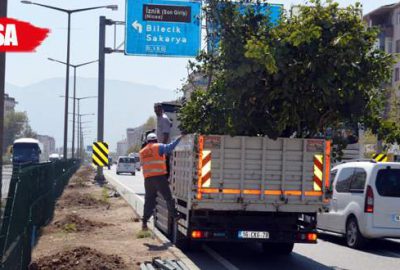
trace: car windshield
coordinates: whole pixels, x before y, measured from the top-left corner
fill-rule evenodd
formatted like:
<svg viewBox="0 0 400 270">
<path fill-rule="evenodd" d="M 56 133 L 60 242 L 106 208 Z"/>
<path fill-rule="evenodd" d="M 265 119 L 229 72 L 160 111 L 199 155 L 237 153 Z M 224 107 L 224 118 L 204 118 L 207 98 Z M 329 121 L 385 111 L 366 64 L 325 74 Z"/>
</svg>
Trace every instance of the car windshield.
<svg viewBox="0 0 400 270">
<path fill-rule="evenodd" d="M 13 161 L 21 163 L 26 162 L 38 162 L 40 153 L 38 145 L 33 143 L 22 143 L 18 144 L 14 144 L 13 149 Z"/>
<path fill-rule="evenodd" d="M 389 169 L 382 169 L 378 171 L 376 182 L 376 187 L 379 194 L 380 195 L 386 197 L 400 197 L 400 169 L 393 169 L 387 168 Z"/>
<path fill-rule="evenodd" d="M 125 157 L 127 158 L 121 158 L 119 159 L 119 163 L 135 163 L 135 159 L 133 158 Z"/>
</svg>

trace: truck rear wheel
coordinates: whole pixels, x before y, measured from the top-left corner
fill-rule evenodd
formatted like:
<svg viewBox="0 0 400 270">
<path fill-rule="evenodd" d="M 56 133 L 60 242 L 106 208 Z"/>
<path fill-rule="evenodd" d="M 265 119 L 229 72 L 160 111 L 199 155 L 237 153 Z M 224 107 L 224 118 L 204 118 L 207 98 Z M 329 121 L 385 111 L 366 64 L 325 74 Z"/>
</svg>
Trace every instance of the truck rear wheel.
<svg viewBox="0 0 400 270">
<path fill-rule="evenodd" d="M 294 246 L 294 243 L 262 243 L 262 248 L 264 253 L 269 254 L 285 255 L 289 255 L 293 250 Z"/>
</svg>

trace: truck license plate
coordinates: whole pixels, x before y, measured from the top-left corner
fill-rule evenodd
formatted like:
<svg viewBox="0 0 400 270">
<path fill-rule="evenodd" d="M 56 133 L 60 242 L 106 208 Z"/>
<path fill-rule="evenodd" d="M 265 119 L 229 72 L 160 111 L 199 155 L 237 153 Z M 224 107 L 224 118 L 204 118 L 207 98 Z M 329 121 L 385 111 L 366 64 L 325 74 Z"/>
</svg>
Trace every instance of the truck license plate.
<svg viewBox="0 0 400 270">
<path fill-rule="evenodd" d="M 238 238 L 249 239 L 269 239 L 269 232 L 263 231 L 239 231 L 238 234 Z"/>
</svg>

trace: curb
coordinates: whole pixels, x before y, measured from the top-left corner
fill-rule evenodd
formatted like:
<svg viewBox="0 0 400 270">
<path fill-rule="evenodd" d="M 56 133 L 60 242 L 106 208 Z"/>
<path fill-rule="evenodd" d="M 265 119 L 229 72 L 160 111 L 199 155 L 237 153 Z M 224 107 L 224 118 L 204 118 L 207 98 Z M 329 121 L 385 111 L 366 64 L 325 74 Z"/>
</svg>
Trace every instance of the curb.
<svg viewBox="0 0 400 270">
<path fill-rule="evenodd" d="M 112 176 L 104 175 L 107 181 L 116 188 L 116 191 L 120 194 L 139 216 L 142 216 L 144 205 L 144 200 L 132 190 L 114 179 Z M 152 222 L 149 226 L 155 236 L 161 241 L 163 245 L 169 246 L 168 249 L 171 253 L 182 261 L 189 269 L 194 270 L 200 270 L 200 268 L 195 265 L 181 250 L 175 247 L 165 235 L 161 233 L 158 229 L 154 227 Z"/>
</svg>

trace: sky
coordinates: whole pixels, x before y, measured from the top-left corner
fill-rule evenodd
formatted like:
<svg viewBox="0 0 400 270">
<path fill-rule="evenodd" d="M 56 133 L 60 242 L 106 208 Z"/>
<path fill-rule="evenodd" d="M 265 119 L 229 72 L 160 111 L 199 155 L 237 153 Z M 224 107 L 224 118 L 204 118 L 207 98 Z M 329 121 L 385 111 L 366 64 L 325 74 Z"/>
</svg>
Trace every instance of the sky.
<svg viewBox="0 0 400 270">
<path fill-rule="evenodd" d="M 37 26 L 51 29 L 51 34 L 39 48 L 36 53 L 18 53 L 8 54 L 7 65 L 6 82 L 21 86 L 31 84 L 49 78 L 65 76 L 65 69 L 62 65 L 47 61 L 48 56 L 65 62 L 66 52 L 67 18 L 66 14 L 36 6 L 23 4 L 16 0 L 9 0 L 8 16 L 31 22 Z M 188 58 L 165 58 L 126 56 L 122 54 L 107 55 L 106 72 L 106 78 L 153 85 L 173 91 L 180 86 L 187 75 L 187 66 Z M 112 4 L 116 4 L 120 7 L 117 12 L 106 9 L 89 11 L 72 15 L 71 54 L 71 63 L 76 64 L 97 59 L 98 45 L 98 19 L 100 15 L 104 15 L 108 18 L 123 21 L 125 12 L 125 0 L 37 0 L 37 2 L 70 9 Z M 394 0 L 366 0 L 360 1 L 364 7 L 364 14 L 382 5 L 393 3 Z M 78 75 L 84 77 L 97 77 L 97 65 L 90 65 L 79 70 Z M 292 5 L 305 4 L 304 0 L 275 0 L 270 3 L 284 4 L 287 9 Z M 117 44 L 122 43 L 124 39 L 122 26 L 120 27 Z M 351 0 L 338 0 L 340 4 L 344 6 L 358 2 Z M 108 46 L 112 45 L 112 29 L 108 28 Z"/>
<path fill-rule="evenodd" d="M 19 86 L 26 86 L 46 79 L 65 76 L 65 69 L 63 65 L 48 61 L 48 57 L 66 61 L 67 19 L 66 14 L 36 6 L 23 4 L 16 0 L 8 0 L 8 16 L 21 20 L 28 21 L 36 26 L 50 29 L 51 33 L 35 53 L 9 53 L 7 57 L 6 82 Z M 187 66 L 189 58 L 179 58 L 126 56 L 122 54 L 112 54 L 106 56 L 106 79 L 119 80 L 157 86 L 173 92 L 182 85 L 188 73 Z M 98 59 L 98 32 L 99 16 L 104 15 L 110 19 L 124 21 L 125 11 L 125 0 L 37 0 L 36 2 L 68 9 L 82 8 L 102 5 L 117 4 L 119 7 L 118 11 L 112 11 L 107 9 L 95 10 L 72 15 L 71 54 L 71 65 Z M 345 0 L 337 0 L 343 6 L 361 2 L 364 8 L 363 12 L 366 14 L 382 5 L 390 4 L 397 1 L 393 0 L 365 0 L 361 1 Z M 78 76 L 82 77 L 93 78 L 97 77 L 97 65 L 93 64 L 78 69 Z M 304 0 L 277 0 L 269 2 L 277 4 L 284 4 L 285 8 L 289 9 L 291 5 L 306 4 Z M 107 27 L 107 45 L 111 46 L 113 42 L 113 35 L 112 28 Z M 119 27 L 117 34 L 117 44 L 124 42 L 123 27 Z"/>
</svg>

